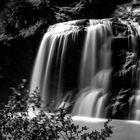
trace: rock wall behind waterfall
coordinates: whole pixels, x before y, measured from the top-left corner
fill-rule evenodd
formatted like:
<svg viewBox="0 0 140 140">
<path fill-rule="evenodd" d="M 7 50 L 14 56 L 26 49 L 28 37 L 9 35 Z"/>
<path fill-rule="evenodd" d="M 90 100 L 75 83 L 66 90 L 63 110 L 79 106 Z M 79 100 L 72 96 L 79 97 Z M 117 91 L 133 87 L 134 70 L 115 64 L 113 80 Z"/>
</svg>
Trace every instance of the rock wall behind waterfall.
<svg viewBox="0 0 140 140">
<path fill-rule="evenodd" d="M 109 107 L 109 111 L 111 108 L 112 112 L 112 115 L 110 114 L 113 118 L 130 119 L 134 119 L 135 117 L 135 109 L 136 90 L 139 89 L 139 75 L 138 77 L 139 61 L 140 57 L 139 52 L 139 45 L 140 41 L 139 37 L 138 28 L 133 26 L 133 22 L 131 26 L 126 26 L 126 24 L 123 25 L 114 23 L 114 27 L 115 28 L 114 33 L 115 37 L 112 48 L 113 54 L 112 62 L 113 66 L 112 79 L 112 92 L 110 96 L 112 97 Z"/>
</svg>

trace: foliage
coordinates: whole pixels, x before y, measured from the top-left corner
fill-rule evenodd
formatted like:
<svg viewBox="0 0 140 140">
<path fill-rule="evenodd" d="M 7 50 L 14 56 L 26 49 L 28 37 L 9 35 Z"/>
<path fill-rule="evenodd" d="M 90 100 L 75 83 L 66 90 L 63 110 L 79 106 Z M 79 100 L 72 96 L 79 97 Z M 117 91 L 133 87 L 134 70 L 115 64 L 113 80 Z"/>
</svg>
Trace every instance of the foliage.
<svg viewBox="0 0 140 140">
<path fill-rule="evenodd" d="M 2 21 L 0 26 L 1 30 L 1 32 L 3 32 L 7 34 L 17 35 L 21 29 L 26 28 L 30 27 L 29 26 L 33 25 L 38 21 L 41 19 L 44 20 L 48 21 L 52 19 L 53 21 L 55 17 L 54 16 L 53 10 L 49 7 L 49 1 L 47 1 L 41 0 L 36 3 L 32 2 L 28 0 L 9 0 L 6 7 L 0 14 L 0 20 Z M 50 17 L 51 15 L 51 19 L 49 19 Z"/>
<path fill-rule="evenodd" d="M 87 131 L 88 129 L 86 126 L 82 127 L 73 123 L 72 117 L 67 115 L 67 110 L 62 108 L 61 108 L 55 111 L 57 112 L 51 113 L 46 113 L 42 108 L 41 106 L 42 102 L 39 96 L 39 88 L 32 92 L 29 92 L 24 86 L 25 80 L 23 80 L 23 81 L 16 89 L 11 87 L 12 91 L 12 95 L 9 99 L 8 103 L 1 108 L 0 113 L 0 139 L 5 140 L 16 140 L 14 139 L 23 140 L 33 140 L 31 139 L 38 140 L 55 140 L 59 139 L 70 140 L 78 140 L 76 139 L 86 140 L 87 138 L 95 140 L 104 140 L 112 134 L 112 126 L 108 126 L 109 121 L 105 122 L 104 124 L 104 128 L 100 131 L 96 131 L 96 130 L 91 132 Z M 32 109 L 33 115 L 34 116 L 30 116 L 30 112 Z"/>
<path fill-rule="evenodd" d="M 121 5 L 118 5 L 115 11 L 114 12 L 113 17 L 124 20 L 129 21 L 131 24 L 132 20 L 133 22 L 137 22 L 140 23 L 140 17 L 139 19 L 140 12 L 139 8 L 140 10 L 140 5 L 139 1 L 133 1 L 135 0 L 129 2 L 129 3 Z"/>
<path fill-rule="evenodd" d="M 3 33 L 10 35 L 9 34 L 14 36 L 19 34 L 19 30 L 25 29 L 36 24 L 36 22 L 40 21 L 40 19 L 43 20 L 49 24 L 53 24 L 57 22 L 66 21 L 76 19 L 95 18 L 99 18 L 110 17 L 112 12 L 113 12 L 116 7 L 117 3 L 120 4 L 122 3 L 120 1 L 116 2 L 112 2 L 111 0 L 107 0 L 107 2 L 103 0 L 94 0 L 96 1 L 88 0 L 67 0 L 67 2 L 63 0 L 35 0 L 9 0 L 7 4 L 7 6 L 5 6 L 4 10 L 1 11 L 0 16 L 1 23 L 0 24 L 0 32 Z M 105 12 L 100 12 L 100 11 L 104 11 Z"/>
<path fill-rule="evenodd" d="M 128 4 L 124 5 L 119 5 L 115 11 L 114 10 L 114 15 L 112 16 L 119 17 L 122 19 L 126 19 L 129 20 L 130 17 L 131 19 L 134 15 L 133 14 L 132 5 L 131 2 L 128 6 Z"/>
<path fill-rule="evenodd" d="M 30 9 L 32 9 L 30 3 L 26 1 L 22 0 L 10 0 L 7 5 L 7 6 L 2 12 L 0 16 L 1 16 L 2 23 L 2 27 L 4 28 L 7 33 L 13 32 L 15 35 L 18 31 L 18 27 L 21 28 L 19 27 L 24 25 L 25 27 L 27 23 L 26 24 L 27 20 L 27 15 L 29 11 L 30 14 Z M 18 25 L 19 24 L 21 25 Z"/>
</svg>

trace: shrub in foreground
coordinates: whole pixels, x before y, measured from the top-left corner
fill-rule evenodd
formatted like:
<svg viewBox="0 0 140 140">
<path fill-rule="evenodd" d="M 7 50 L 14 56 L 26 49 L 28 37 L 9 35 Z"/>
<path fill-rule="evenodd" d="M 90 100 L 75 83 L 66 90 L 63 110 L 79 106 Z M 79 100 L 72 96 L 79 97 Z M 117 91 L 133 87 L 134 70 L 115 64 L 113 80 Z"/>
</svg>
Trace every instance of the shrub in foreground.
<svg viewBox="0 0 140 140">
<path fill-rule="evenodd" d="M 36 91 L 31 92 L 25 89 L 24 86 L 24 80 L 16 89 L 12 87 L 12 95 L 9 99 L 8 103 L 7 104 L 2 106 L 0 110 L 0 139 L 5 140 L 59 140 L 57 139 L 66 140 L 85 140 L 89 139 L 94 140 L 104 140 L 109 137 L 110 137 L 113 132 L 112 131 L 112 126 L 108 126 L 109 120 L 104 123 L 104 128 L 99 131 L 89 131 L 87 127 L 86 126 L 82 127 L 78 126 L 80 125 L 75 125 L 73 121 L 71 116 L 67 115 L 67 113 L 66 109 L 61 108 L 57 110 L 53 113 L 46 113 L 42 108 L 41 106 L 42 102 L 39 95 L 39 89 L 34 90 Z M 30 113 L 30 112 L 32 112 L 32 117 Z"/>
</svg>

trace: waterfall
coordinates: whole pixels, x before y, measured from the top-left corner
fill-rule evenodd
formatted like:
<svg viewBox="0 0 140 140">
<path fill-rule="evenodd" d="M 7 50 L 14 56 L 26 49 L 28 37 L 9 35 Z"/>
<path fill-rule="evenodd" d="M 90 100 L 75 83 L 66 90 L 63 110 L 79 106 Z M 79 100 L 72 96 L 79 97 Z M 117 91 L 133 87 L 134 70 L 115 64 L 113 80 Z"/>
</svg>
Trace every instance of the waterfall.
<svg viewBox="0 0 140 140">
<path fill-rule="evenodd" d="M 52 103 L 52 110 L 57 109 L 64 97 L 63 92 L 67 92 L 65 91 L 68 90 L 65 86 L 65 82 L 66 83 L 70 80 L 71 72 L 66 72 L 69 70 L 67 69 L 71 70 L 71 67 L 75 65 L 68 64 L 71 62 L 72 64 L 74 60 L 70 61 L 70 59 L 74 59 L 71 57 L 76 57 L 72 54 L 74 51 L 74 45 L 78 36 L 79 28 L 76 24 L 77 21 L 70 21 L 72 22 L 61 23 L 54 25 L 49 28 L 47 32 L 44 36 L 38 51 L 38 55 L 37 55 L 31 80 L 30 88 L 31 90 L 37 88 L 35 87 L 40 87 L 41 97 L 44 103 L 42 104 L 45 106 L 48 104 Z M 70 86 L 69 82 L 67 86 Z M 68 60 L 69 62 L 66 61 Z M 68 69 L 67 66 L 69 67 Z"/>
<path fill-rule="evenodd" d="M 137 83 L 136 89 L 133 90 L 135 90 L 135 94 L 133 95 L 132 96 L 130 100 L 130 104 L 131 106 L 134 105 L 133 109 L 132 110 L 132 119 L 136 120 L 140 120 L 140 62 L 139 58 L 137 58 L 137 66 L 135 65 L 134 67 L 133 65 L 133 70 L 132 70 L 134 74 L 136 71 L 136 77 L 132 75 L 132 77 L 135 77 L 131 79 L 133 79 L 133 81 L 136 80 L 136 85 Z M 136 22 L 132 22 L 134 23 L 131 23 L 133 27 L 134 28 L 136 33 L 135 35 L 133 34 L 131 35 L 131 39 L 132 45 L 130 46 L 134 47 L 132 49 L 132 53 L 130 57 L 135 57 L 135 55 L 138 55 L 139 51 L 137 48 L 139 47 L 139 44 L 138 39 L 140 35 L 140 27 L 138 23 Z M 138 57 L 140 56 L 136 56 Z"/>
<path fill-rule="evenodd" d="M 140 62 L 137 63 L 139 63 L 138 66 L 137 71 L 136 69 L 137 73 L 137 76 L 138 80 L 137 78 L 138 82 L 138 88 L 135 92 L 135 96 L 134 94 L 133 99 L 135 100 L 134 107 L 134 120 L 140 120 Z"/>
<path fill-rule="evenodd" d="M 111 28 L 111 24 L 110 22 L 106 22 L 103 24 L 98 24 L 96 25 L 92 24 L 92 20 L 91 23 L 87 30 L 87 33 L 84 46 L 83 49 L 82 57 L 80 69 L 79 84 L 80 89 L 87 88 L 88 86 L 88 90 L 85 92 L 80 93 L 80 94 L 74 106 L 73 113 L 73 114 L 94 117 L 105 117 L 105 112 L 104 114 L 105 108 L 105 104 L 107 96 L 110 83 L 111 69 L 112 71 L 111 64 L 111 55 L 112 55 L 111 51 L 112 33 Z"/>
<path fill-rule="evenodd" d="M 75 115 L 79 115 L 97 117 L 105 117 L 105 110 L 106 100 L 109 93 L 109 90 L 111 74 L 112 69 L 111 62 L 112 53 L 111 52 L 112 33 L 111 26 L 111 22 L 107 20 L 94 20 L 76 21 L 69 21 L 71 22 L 59 23 L 54 25 L 49 28 L 47 32 L 44 36 L 40 45 L 36 59 L 31 79 L 30 88 L 31 90 L 37 88 L 35 87 L 40 87 L 40 92 L 44 107 L 49 104 L 52 111 L 62 106 L 71 104 L 72 99 L 74 102 L 71 113 Z M 78 93 L 72 93 L 75 89 Z"/>
<path fill-rule="evenodd" d="M 111 22 L 107 20 L 88 20 L 83 21 L 72 21 L 63 23 L 59 23 L 50 27 L 47 32 L 44 36 L 38 51 L 31 80 L 30 89 L 35 89 L 33 88 L 40 87 L 41 97 L 43 101 L 44 108 L 49 103 L 53 111 L 59 107 L 65 106 L 70 104 L 71 100 L 75 101 L 73 108 L 71 112 L 75 115 L 79 115 L 97 117 L 105 117 L 105 110 L 106 100 L 109 93 L 110 80 L 112 68 L 111 65 L 111 58 L 112 54 L 111 51 L 112 33 L 111 26 Z M 68 92 L 74 90 L 77 89 L 77 93 L 75 94 Z M 85 27 L 83 28 L 82 23 Z"/>
</svg>

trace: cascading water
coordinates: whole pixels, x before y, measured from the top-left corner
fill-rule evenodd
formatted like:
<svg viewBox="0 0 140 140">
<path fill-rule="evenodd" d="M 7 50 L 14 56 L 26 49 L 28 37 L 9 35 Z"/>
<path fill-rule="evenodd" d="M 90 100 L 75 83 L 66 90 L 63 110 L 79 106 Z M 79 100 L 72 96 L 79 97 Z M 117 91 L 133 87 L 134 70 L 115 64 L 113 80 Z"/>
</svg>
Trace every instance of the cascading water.
<svg viewBox="0 0 140 140">
<path fill-rule="evenodd" d="M 74 104 L 73 114 L 94 117 L 105 117 L 104 108 L 110 81 L 111 71 L 111 44 L 112 38 L 111 23 L 107 22 L 103 23 L 105 24 L 100 24 L 94 25 L 91 23 L 87 30 L 87 33 L 83 50 L 81 65 L 80 70 L 80 79 L 79 81 L 80 85 L 80 89 L 87 88 L 88 86 L 88 91 L 80 93 L 75 105 Z"/>
<path fill-rule="evenodd" d="M 135 91 L 135 95 L 133 97 L 134 101 L 135 99 L 134 104 L 134 115 L 133 119 L 136 120 L 140 120 L 140 60 L 138 60 L 137 69 L 135 67 L 136 71 L 137 85 L 137 89 Z M 140 27 L 138 23 L 135 23 L 134 26 L 136 30 L 136 36 L 139 36 L 140 34 Z M 135 47 L 139 45 L 135 39 L 131 42 L 133 42 L 133 46 L 136 48 L 138 47 Z"/>
<path fill-rule="evenodd" d="M 139 42 L 140 28 L 139 24 L 137 22 L 133 22 L 127 27 L 131 28 L 133 29 L 130 29 L 131 33 L 130 40 L 131 40 L 128 44 L 132 47 L 128 49 L 132 50 L 130 51 L 128 56 L 125 58 L 129 59 L 134 58 L 137 60 L 137 66 L 136 64 L 134 65 L 133 63 L 132 70 L 132 84 L 135 80 L 136 83 L 136 87 L 135 88 L 133 87 L 135 92 L 134 93 L 129 100 L 130 104 L 130 106 L 133 106 L 133 109 L 132 107 L 130 111 L 132 114 L 132 116 L 128 118 L 131 119 L 136 120 L 140 120 L 140 69 L 139 54 L 139 50 L 137 49 L 139 46 Z M 136 77 L 135 75 L 136 72 Z"/>
<path fill-rule="evenodd" d="M 44 36 L 39 49 L 37 58 L 35 64 L 33 73 L 31 81 L 30 89 L 35 89 L 33 88 L 38 87 L 40 88 L 41 96 L 43 101 L 44 106 L 49 103 L 53 102 L 52 109 L 54 109 L 58 108 L 64 97 L 63 93 L 66 90 L 64 84 L 70 79 L 69 76 L 71 72 L 72 71 L 66 72 L 69 70 L 65 67 L 68 65 L 70 66 L 67 61 L 67 54 L 71 56 L 69 57 L 74 57 L 73 52 L 73 44 L 75 44 L 76 39 L 78 36 L 78 30 L 79 32 L 78 26 L 75 25 L 76 21 L 71 21 L 73 22 L 62 23 L 51 26 L 48 31 Z M 68 51 L 72 51 L 69 54 L 68 53 Z M 68 72 L 68 79 L 66 76 Z M 68 46 L 72 48 L 68 49 Z"/>
<path fill-rule="evenodd" d="M 70 99 L 66 98 L 67 94 L 70 90 L 78 89 L 79 95 L 70 95 L 70 97 L 75 96 L 75 104 L 71 112 L 75 115 L 79 115 L 99 117 L 104 117 L 104 113 L 105 103 L 107 97 L 110 80 L 111 72 L 111 43 L 112 39 L 111 22 L 103 20 L 102 21 L 90 20 L 88 21 L 83 21 L 87 24 L 83 31 L 84 32 L 80 40 L 79 39 L 81 32 L 81 27 L 77 24 L 80 24 L 79 21 L 75 21 L 64 23 L 60 23 L 50 27 L 47 32 L 44 36 L 38 52 L 38 55 L 35 64 L 30 87 L 32 89 L 36 87 L 40 87 L 41 96 L 43 100 L 45 105 L 52 102 L 52 110 L 62 106 L 68 104 Z M 78 39 L 81 43 L 82 44 L 78 43 Z M 84 92 L 81 90 L 86 90 Z"/>
<path fill-rule="evenodd" d="M 106 20 L 78 20 L 63 23 L 59 23 L 49 27 L 48 31 L 44 36 L 40 46 L 38 52 L 34 67 L 30 85 L 30 89 L 40 88 L 41 97 L 43 101 L 43 106 L 49 105 L 52 111 L 60 107 L 64 107 L 68 106 L 71 108 L 69 110 L 71 114 L 76 115 L 94 117 L 99 117 L 101 118 L 110 116 L 112 117 L 117 108 L 125 106 L 124 109 L 127 113 L 127 103 L 125 104 L 124 102 L 129 102 L 128 108 L 136 108 L 131 114 L 135 114 L 135 119 L 139 119 L 140 114 L 139 107 L 140 109 L 139 100 L 139 94 L 134 95 L 129 93 L 124 95 L 123 89 L 124 87 L 124 91 L 129 91 L 129 87 L 131 92 L 136 89 L 132 85 L 131 81 L 136 81 L 128 74 L 128 83 L 124 81 L 126 74 L 124 73 L 130 70 L 129 65 L 134 62 L 129 63 L 129 59 L 133 58 L 137 48 L 138 44 L 132 29 L 130 25 L 126 22 L 122 23 L 120 22 L 113 26 L 111 20 Z M 122 40 L 123 44 L 125 41 L 125 46 L 120 46 L 117 44 L 117 40 Z M 139 76 L 139 69 L 134 67 L 133 74 L 136 70 Z M 122 81 L 118 78 L 121 74 L 118 73 L 122 73 L 123 77 Z M 135 25 L 135 29 L 139 35 L 139 29 Z M 129 118 L 129 114 L 124 113 L 125 117 Z M 119 30 L 113 29 L 118 25 Z M 120 118 L 117 115 L 113 118 Z M 133 99 L 131 98 L 135 98 L 135 104 Z M 115 80 L 115 75 L 118 75 Z M 120 37 L 124 35 L 126 37 Z M 112 46 L 113 47 L 113 53 L 112 50 Z M 118 51 L 114 51 L 115 49 Z M 113 90 L 110 88 L 114 88 Z"/>
</svg>

